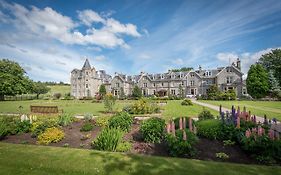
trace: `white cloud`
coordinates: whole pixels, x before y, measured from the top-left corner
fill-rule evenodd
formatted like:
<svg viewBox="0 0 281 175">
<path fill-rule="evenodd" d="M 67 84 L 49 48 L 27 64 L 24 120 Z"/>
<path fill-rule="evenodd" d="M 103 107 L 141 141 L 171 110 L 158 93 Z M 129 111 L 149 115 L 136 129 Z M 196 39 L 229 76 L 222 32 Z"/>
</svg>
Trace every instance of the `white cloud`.
<svg viewBox="0 0 281 175">
<path fill-rule="evenodd" d="M 234 53 L 230 53 L 226 52 L 227 53 L 218 53 L 217 56 L 218 60 L 226 63 L 226 62 L 230 64 L 231 63 L 235 61 L 239 56 L 238 55 Z"/>
<path fill-rule="evenodd" d="M 145 53 L 143 53 L 139 55 L 139 58 L 144 59 L 150 59 L 151 57 L 151 56 Z"/>
<path fill-rule="evenodd" d="M 175 59 L 174 60 L 173 58 L 172 63 L 178 65 L 183 65 L 184 63 L 183 59 L 179 58 Z"/>
<path fill-rule="evenodd" d="M 88 10 L 78 11 L 78 17 L 85 25 L 90 26 L 93 24 L 91 23 L 100 23 L 98 22 L 104 23 L 105 21 L 106 20 L 102 18 L 99 14 L 94 11 L 87 9 Z"/>
<path fill-rule="evenodd" d="M 142 36 L 138 32 L 136 26 L 130 23 L 126 24 L 123 24 L 116 20 L 112 18 L 107 19 L 102 17 L 96 12 L 92 10 L 86 9 L 88 10 L 78 11 L 78 17 L 87 28 L 86 29 L 87 33 L 85 34 L 81 33 L 78 29 L 80 23 L 73 21 L 70 17 L 63 15 L 49 7 L 42 9 L 33 6 L 29 9 L 21 5 L 17 4 L 11 4 L 1 1 L 1 6 L 6 10 L 10 11 L 10 18 L 5 18 L 5 20 L 8 19 L 16 26 L 17 32 L 12 34 L 20 38 L 21 38 L 25 35 L 30 37 L 43 39 L 45 38 L 47 40 L 51 38 L 59 41 L 66 44 L 94 45 L 106 48 L 114 48 L 118 46 L 125 48 L 131 48 L 124 40 L 120 34 L 136 37 Z M 90 27 L 95 23 L 100 23 L 103 25 L 99 30 L 94 27 Z"/>
<path fill-rule="evenodd" d="M 99 55 L 99 56 L 94 57 L 94 60 L 99 61 L 103 61 L 107 58 L 103 55 Z"/>
</svg>

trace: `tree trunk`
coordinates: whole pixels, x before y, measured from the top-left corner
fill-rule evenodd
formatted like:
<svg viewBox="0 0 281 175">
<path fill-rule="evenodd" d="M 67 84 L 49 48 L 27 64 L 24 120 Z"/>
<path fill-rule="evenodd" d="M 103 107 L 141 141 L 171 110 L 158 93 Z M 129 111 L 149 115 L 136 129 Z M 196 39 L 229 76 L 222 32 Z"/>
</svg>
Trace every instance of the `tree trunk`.
<svg viewBox="0 0 281 175">
<path fill-rule="evenodd" d="M 4 94 L 0 94 L 0 101 L 4 101 Z"/>
<path fill-rule="evenodd" d="M 37 96 L 37 99 L 39 99 L 39 95 L 41 94 L 37 94 L 36 98 Z"/>
</svg>

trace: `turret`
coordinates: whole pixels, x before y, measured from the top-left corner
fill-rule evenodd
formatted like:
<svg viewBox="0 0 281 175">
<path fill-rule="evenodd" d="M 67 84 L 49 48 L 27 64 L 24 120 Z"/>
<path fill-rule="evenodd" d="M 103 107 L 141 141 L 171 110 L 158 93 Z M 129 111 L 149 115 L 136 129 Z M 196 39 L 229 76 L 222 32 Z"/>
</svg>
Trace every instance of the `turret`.
<svg viewBox="0 0 281 175">
<path fill-rule="evenodd" d="M 240 71 L 241 69 L 241 62 L 239 58 L 237 58 L 236 62 L 236 66 Z"/>
</svg>

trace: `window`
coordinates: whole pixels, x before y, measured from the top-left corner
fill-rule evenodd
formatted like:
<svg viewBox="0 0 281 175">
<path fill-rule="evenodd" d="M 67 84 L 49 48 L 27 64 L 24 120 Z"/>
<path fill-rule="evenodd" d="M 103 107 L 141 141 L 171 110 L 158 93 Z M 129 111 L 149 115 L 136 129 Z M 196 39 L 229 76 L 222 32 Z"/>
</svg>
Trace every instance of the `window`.
<svg viewBox="0 0 281 175">
<path fill-rule="evenodd" d="M 233 78 L 231 77 L 227 77 L 226 82 L 228 83 L 232 83 L 233 79 L 232 81 Z"/>
<path fill-rule="evenodd" d="M 117 82 L 115 87 L 120 87 L 120 84 L 118 83 Z"/>
<path fill-rule="evenodd" d="M 164 83 L 161 84 L 163 88 L 164 84 Z"/>
<path fill-rule="evenodd" d="M 190 86 L 194 86 L 194 81 L 192 81 L 194 80 L 190 81 Z"/>
<path fill-rule="evenodd" d="M 88 84 L 86 84 L 86 88 L 88 88 Z"/>
<path fill-rule="evenodd" d="M 173 95 L 177 94 L 176 93 L 176 92 L 173 88 L 171 91 L 172 96 Z"/>
<path fill-rule="evenodd" d="M 88 81 L 88 79 L 85 80 Z"/>
<path fill-rule="evenodd" d="M 183 82 L 182 80 L 181 85 L 184 86 L 184 81 Z"/>
<path fill-rule="evenodd" d="M 205 74 L 205 76 L 211 76 L 211 71 L 206 71 Z"/>
<path fill-rule="evenodd" d="M 161 79 L 164 79 L 164 75 L 162 73 L 161 75 Z"/>
<path fill-rule="evenodd" d="M 118 95 L 118 91 L 116 89 L 114 92 L 114 96 L 117 96 Z"/>
<path fill-rule="evenodd" d="M 86 72 L 86 75 L 88 75 L 88 72 Z"/>
<path fill-rule="evenodd" d="M 156 90 L 153 90 L 153 95 L 156 95 Z"/>
<path fill-rule="evenodd" d="M 191 73 L 190 76 L 193 77 L 195 76 L 194 73 Z"/>
<path fill-rule="evenodd" d="M 229 66 L 226 70 L 228 71 L 226 72 L 232 72 L 232 68 L 230 67 Z"/>
<path fill-rule="evenodd" d="M 153 83 L 153 87 L 156 87 L 156 85 L 157 84 Z"/>
<path fill-rule="evenodd" d="M 143 87 L 147 87 L 147 83 L 143 83 Z"/>
</svg>

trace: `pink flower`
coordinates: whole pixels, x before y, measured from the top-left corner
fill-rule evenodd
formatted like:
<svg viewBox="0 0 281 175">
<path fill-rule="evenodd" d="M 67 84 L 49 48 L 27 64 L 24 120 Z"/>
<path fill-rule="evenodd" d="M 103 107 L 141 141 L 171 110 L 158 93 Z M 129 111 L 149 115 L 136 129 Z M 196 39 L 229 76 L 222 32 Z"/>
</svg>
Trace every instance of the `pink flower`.
<svg viewBox="0 0 281 175">
<path fill-rule="evenodd" d="M 183 140 L 186 141 L 187 140 L 187 136 L 185 130 L 183 130 Z"/>
<path fill-rule="evenodd" d="M 251 132 L 248 128 L 248 130 L 246 130 L 245 134 L 246 138 L 249 138 L 251 136 Z"/>
<path fill-rule="evenodd" d="M 171 125 L 170 120 L 167 124 L 166 129 L 167 129 L 167 133 L 170 133 L 171 127 Z"/>
<path fill-rule="evenodd" d="M 192 125 L 192 118 L 189 118 L 189 129 L 192 133 L 193 130 Z"/>
<path fill-rule="evenodd" d="M 175 124 L 173 120 L 172 123 L 172 135 L 175 136 Z"/>
<path fill-rule="evenodd" d="M 182 123 L 183 125 L 182 118 L 180 118 L 179 121 L 179 129 L 182 130 L 183 128 Z"/>
<path fill-rule="evenodd" d="M 258 136 L 262 136 L 264 133 L 264 129 L 260 126 L 258 126 Z"/>
<path fill-rule="evenodd" d="M 268 135 L 271 140 L 274 140 L 274 131 L 271 129 L 270 128 Z"/>
<path fill-rule="evenodd" d="M 183 127 L 185 130 L 186 126 L 186 118 L 184 116 L 183 121 Z"/>
</svg>

